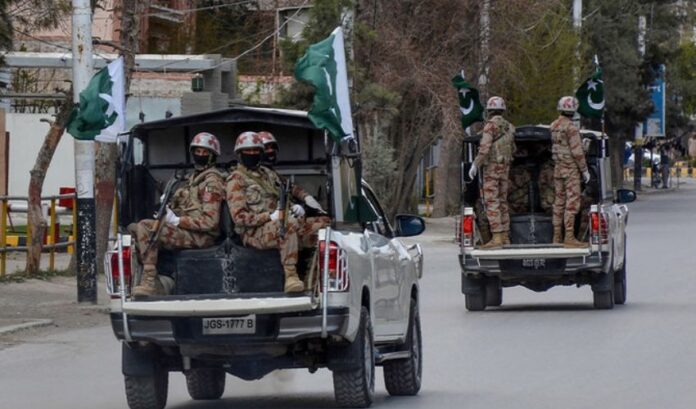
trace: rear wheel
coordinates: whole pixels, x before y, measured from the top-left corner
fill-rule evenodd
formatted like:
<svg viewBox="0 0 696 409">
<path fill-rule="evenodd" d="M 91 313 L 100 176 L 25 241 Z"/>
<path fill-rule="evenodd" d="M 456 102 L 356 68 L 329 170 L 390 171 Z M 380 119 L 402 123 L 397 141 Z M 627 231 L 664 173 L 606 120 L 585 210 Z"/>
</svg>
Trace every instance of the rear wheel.
<svg viewBox="0 0 696 409">
<path fill-rule="evenodd" d="M 486 284 L 486 306 L 494 306 L 496 307 L 502 305 L 502 299 L 503 291 L 498 278 L 489 278 Z"/>
<path fill-rule="evenodd" d="M 486 291 L 480 291 L 482 292 L 471 294 L 465 294 L 465 303 L 467 311 L 481 311 L 485 310 L 486 306 Z"/>
<path fill-rule="evenodd" d="M 168 390 L 168 371 L 161 368 L 155 368 L 154 373 L 149 376 L 124 376 L 127 402 L 130 409 L 163 409 L 166 405 Z"/>
<path fill-rule="evenodd" d="M 190 397 L 195 400 L 213 400 L 218 399 L 223 395 L 225 387 L 225 382 L 226 374 L 224 370 L 220 368 L 196 368 L 185 372 L 187 387 Z"/>
<path fill-rule="evenodd" d="M 613 290 L 606 291 L 594 291 L 593 293 L 594 309 L 612 309 L 614 305 L 614 300 L 613 296 L 614 296 Z"/>
<path fill-rule="evenodd" d="M 335 397 L 337 404 L 342 407 L 350 407 L 365 408 L 370 406 L 373 400 L 374 394 L 375 357 L 374 352 L 374 340 L 369 312 L 366 307 L 362 307 L 361 312 L 359 329 L 356 338 L 353 342 L 358 343 L 355 347 L 349 349 L 351 356 L 347 357 L 349 360 L 358 362 L 358 367 L 354 369 L 344 370 L 334 370 L 333 374 L 333 378 Z"/>
<path fill-rule="evenodd" d="M 386 389 L 390 395 L 401 396 L 416 395 L 419 391 L 421 386 L 422 372 L 422 351 L 421 332 L 418 305 L 416 299 L 411 299 L 409 325 L 406 341 L 404 345 L 404 349 L 410 351 L 410 357 L 406 359 L 401 359 L 384 362 L 384 374 Z"/>
</svg>

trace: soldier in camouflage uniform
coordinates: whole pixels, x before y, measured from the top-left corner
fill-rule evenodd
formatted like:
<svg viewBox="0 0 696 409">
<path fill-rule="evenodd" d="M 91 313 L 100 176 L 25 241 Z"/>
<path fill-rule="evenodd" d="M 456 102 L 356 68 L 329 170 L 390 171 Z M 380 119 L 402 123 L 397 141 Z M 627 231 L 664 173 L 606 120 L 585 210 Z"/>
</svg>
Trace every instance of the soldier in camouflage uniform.
<svg viewBox="0 0 696 409">
<path fill-rule="evenodd" d="M 533 180 L 535 174 L 539 165 L 515 164 L 511 167 L 509 180 L 508 207 L 511 214 L 531 212 L 530 206 L 529 187 Z M 552 207 L 555 199 L 553 173 L 554 164 L 549 157 L 545 160 L 538 155 L 534 155 L 536 163 L 541 162 L 536 181 L 540 203 L 540 208 L 534 208 L 535 212 L 551 213 Z"/>
<path fill-rule="evenodd" d="M 301 221 L 304 210 L 300 204 L 293 205 L 285 221 L 285 234 L 281 236 L 280 211 L 278 207 L 281 184 L 278 174 L 260 165 L 264 147 L 260 136 L 254 132 L 244 132 L 236 139 L 235 150 L 240 159 L 237 167 L 229 176 L 226 183 L 226 198 L 236 231 L 241 237 L 245 245 L 260 249 L 278 248 L 285 275 L 284 291 L 290 293 L 304 291 L 304 284 L 299 279 L 297 272 L 298 250 L 300 246 L 310 245 L 317 242 L 312 226 Z"/>
<path fill-rule="evenodd" d="M 213 245 L 220 232 L 219 228 L 220 208 L 224 195 L 224 185 L 225 175 L 215 167 L 216 160 L 220 153 L 220 144 L 215 136 L 204 131 L 194 136 L 189 148 L 194 162 L 194 172 L 187 176 L 183 183 L 175 192 L 166 210 L 166 215 L 160 223 L 164 223 L 156 240 L 148 249 L 149 237 L 157 228 L 157 220 L 146 219 L 129 225 L 129 230 L 135 237 L 139 258 L 143 266 L 143 272 L 140 284 L 133 289 L 133 296 L 144 296 L 164 294 L 164 289 L 157 275 L 156 266 L 159 247 L 168 249 L 181 248 L 204 248 Z"/>
<path fill-rule="evenodd" d="M 509 184 L 509 171 L 513 153 L 515 149 L 514 140 L 515 127 L 502 117 L 502 113 L 506 110 L 504 100 L 500 97 L 495 96 L 488 99 L 486 107 L 489 117 L 484 127 L 478 153 L 468 174 L 472 180 L 475 177 L 480 167 L 485 166 L 483 173 L 483 194 L 487 217 L 493 238 L 481 247 L 485 249 L 497 248 L 510 243 L 509 236 L 509 212 L 507 200 Z"/>
<path fill-rule="evenodd" d="M 561 227 L 565 225 L 565 238 L 562 243 L 567 247 L 583 247 L 587 244 L 577 240 L 574 235 L 575 217 L 580 209 L 581 189 L 580 177 L 582 176 L 585 183 L 589 182 L 590 176 L 586 162 L 581 139 L 578 128 L 572 123 L 572 117 L 577 109 L 578 103 L 577 98 L 570 96 L 565 96 L 558 101 L 558 109 L 560 116 L 551 124 L 550 129 L 552 136 L 552 152 L 555 165 L 554 170 L 554 182 L 556 197 L 553 208 L 553 226 L 554 230 L 553 239 L 554 243 L 561 243 Z"/>
</svg>

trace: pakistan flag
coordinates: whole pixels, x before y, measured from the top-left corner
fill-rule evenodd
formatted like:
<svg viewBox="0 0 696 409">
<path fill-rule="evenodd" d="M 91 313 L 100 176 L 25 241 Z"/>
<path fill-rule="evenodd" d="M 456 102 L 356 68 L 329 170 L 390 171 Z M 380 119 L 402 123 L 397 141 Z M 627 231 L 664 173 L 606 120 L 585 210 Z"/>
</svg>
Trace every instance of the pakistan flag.
<svg viewBox="0 0 696 409">
<path fill-rule="evenodd" d="M 457 89 L 461 114 L 461 120 L 463 128 L 465 129 L 477 121 L 483 121 L 483 108 L 479 98 L 479 93 L 477 89 L 472 87 L 464 78 L 464 73 L 462 72 L 452 77 L 452 84 Z"/>
<path fill-rule="evenodd" d="M 295 69 L 295 79 L 309 83 L 315 87 L 315 96 L 308 116 L 312 123 L 319 128 L 328 130 L 332 137 L 337 141 L 353 135 L 353 128 L 349 94 L 343 34 L 342 27 L 337 27 L 329 37 L 317 43 L 310 45 L 306 53 L 297 63 Z"/>
<path fill-rule="evenodd" d="M 602 72 L 601 67 L 597 66 L 594 74 L 588 79 L 577 89 L 576 94 L 579 104 L 578 113 L 587 118 L 602 118 L 605 103 L 603 82 L 601 78 L 602 76 Z"/>
<path fill-rule="evenodd" d="M 67 125 L 67 131 L 75 138 L 81 140 L 96 140 L 102 142 L 116 142 L 118 134 L 125 129 L 125 86 L 123 58 L 119 57 L 96 73 L 91 79 L 88 85 L 79 95 L 80 102 L 78 107 L 73 111 Z"/>
</svg>

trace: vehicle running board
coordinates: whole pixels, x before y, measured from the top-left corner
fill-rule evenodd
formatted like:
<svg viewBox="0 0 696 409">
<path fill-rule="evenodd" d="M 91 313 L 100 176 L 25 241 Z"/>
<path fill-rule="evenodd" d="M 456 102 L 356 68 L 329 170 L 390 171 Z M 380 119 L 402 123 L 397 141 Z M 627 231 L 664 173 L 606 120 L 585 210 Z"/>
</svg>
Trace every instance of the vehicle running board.
<svg viewBox="0 0 696 409">
<path fill-rule="evenodd" d="M 411 351 L 397 351 L 393 352 L 380 353 L 378 351 L 375 358 L 375 363 L 378 364 L 382 363 L 386 361 L 400 359 L 407 359 L 411 357 Z"/>
<path fill-rule="evenodd" d="M 589 247 L 577 248 L 548 247 L 542 248 L 509 248 L 485 250 L 476 249 L 471 251 L 471 256 L 475 258 L 484 259 L 516 259 L 539 258 L 547 259 L 562 258 L 584 257 L 591 255 L 591 249 Z"/>
<path fill-rule="evenodd" d="M 123 303 L 123 312 L 133 316 L 184 317 L 210 317 L 232 315 L 263 314 L 307 311 L 317 308 L 317 305 L 310 296 L 280 298 L 276 297 L 260 298 L 218 299 L 186 300 L 156 301 L 129 301 Z"/>
</svg>

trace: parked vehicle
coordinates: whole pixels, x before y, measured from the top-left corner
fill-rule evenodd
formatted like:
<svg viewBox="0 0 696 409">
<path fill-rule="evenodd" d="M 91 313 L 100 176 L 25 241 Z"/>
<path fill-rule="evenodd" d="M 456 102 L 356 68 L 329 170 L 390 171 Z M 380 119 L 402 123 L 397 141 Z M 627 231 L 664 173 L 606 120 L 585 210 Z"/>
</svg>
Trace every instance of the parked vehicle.
<svg viewBox="0 0 696 409">
<path fill-rule="evenodd" d="M 206 131 L 214 134 L 221 140 L 222 154 L 218 162 L 233 162 L 234 139 L 242 130 L 272 131 L 281 146 L 277 170 L 294 183 L 300 184 L 329 210 L 333 226 L 320 230 L 318 247 L 300 255 L 298 270 L 310 289 L 306 293 L 291 295 L 283 293 L 283 272 L 277 250 L 257 250 L 243 246 L 233 228 L 227 205 L 223 204 L 220 239 L 211 249 L 161 250 L 157 268 L 173 285 L 172 294 L 133 301 L 129 292 L 139 273 L 130 236 L 124 234 L 106 260 L 107 291 L 111 297 L 111 322 L 115 336 L 122 341 L 122 367 L 129 407 L 159 409 L 166 405 L 169 372 L 183 372 L 192 399 L 218 399 L 224 394 L 226 373 L 248 380 L 259 379 L 276 369 L 305 368 L 311 372 L 328 367 L 333 373 L 336 402 L 343 407 L 368 407 L 373 400 L 376 365 L 383 366 L 387 391 L 392 395 L 417 395 L 421 385 L 422 359 L 419 305 L 423 258 L 420 245 L 405 246 L 399 238 L 418 235 L 425 229 L 423 218 L 399 214 L 392 225 L 369 185 L 359 179 L 354 165 L 359 156 L 350 142 L 337 143 L 311 124 L 305 112 L 285 110 L 237 107 L 226 110 L 141 124 L 133 128 L 121 151 L 119 227 L 122 232 L 128 224 L 151 215 L 163 185 L 177 169 L 192 168 L 186 147 L 195 133 Z M 319 253 L 312 269 L 313 252 Z"/>
<path fill-rule="evenodd" d="M 534 291 L 543 292 L 556 285 L 588 285 L 592 287 L 595 308 L 606 309 L 626 302 L 626 225 L 628 221 L 628 208 L 625 204 L 635 200 L 635 192 L 623 189 L 614 190 L 611 183 L 611 171 L 607 136 L 593 131 L 581 131 L 581 135 L 588 146 L 586 157 L 591 179 L 583 188 L 583 207 L 576 219 L 575 236 L 590 242 L 586 248 L 565 248 L 559 244 L 552 244 L 553 229 L 552 225 L 551 206 L 542 207 L 540 196 L 540 183 L 548 183 L 539 179 L 540 169 L 551 160 L 551 136 L 548 126 L 522 126 L 516 129 L 515 138 L 518 153 L 514 159 L 511 173 L 527 169 L 532 177 L 522 193 L 527 202 L 525 211 L 510 212 L 511 225 L 510 238 L 511 244 L 499 249 L 484 250 L 476 247 L 482 242 L 487 228 L 481 204 L 479 180 L 466 181 L 466 191 L 463 196 L 460 239 L 460 258 L 462 289 L 468 311 L 480 311 L 489 306 L 501 306 L 503 299 L 503 288 L 521 285 Z M 464 161 L 465 175 L 475 156 L 481 135 L 464 138 Z"/>
</svg>

